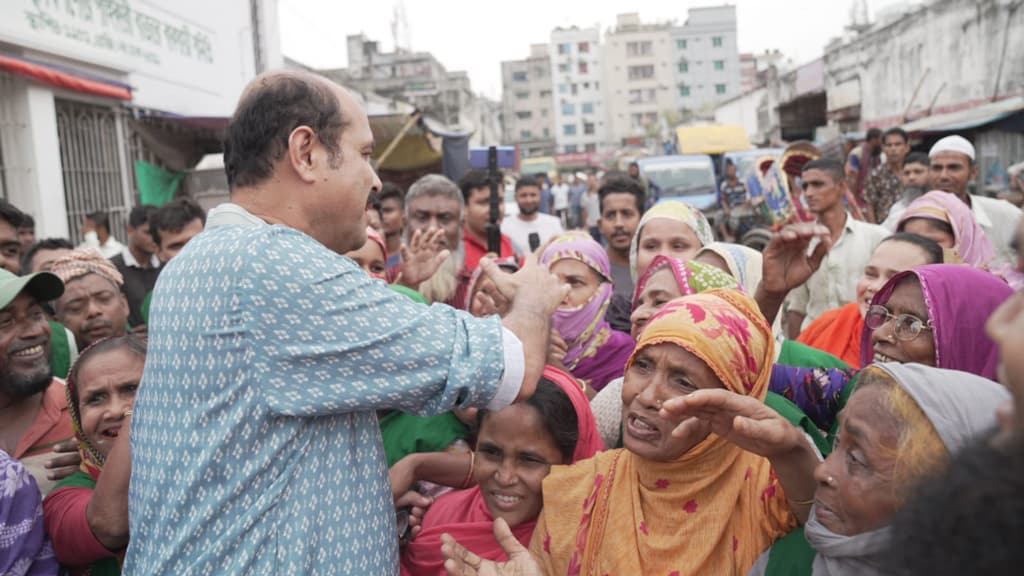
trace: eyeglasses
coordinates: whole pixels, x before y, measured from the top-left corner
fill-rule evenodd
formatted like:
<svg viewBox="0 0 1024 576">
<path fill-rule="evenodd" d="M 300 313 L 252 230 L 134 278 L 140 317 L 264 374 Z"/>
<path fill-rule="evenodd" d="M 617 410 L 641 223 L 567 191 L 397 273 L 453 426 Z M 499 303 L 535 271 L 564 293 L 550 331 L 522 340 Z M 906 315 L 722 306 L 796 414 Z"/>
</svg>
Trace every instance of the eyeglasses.
<svg viewBox="0 0 1024 576">
<path fill-rule="evenodd" d="M 878 330 L 890 320 L 895 320 L 893 332 L 897 340 L 910 341 L 919 336 L 922 330 L 933 330 L 931 319 L 926 322 L 915 316 L 907 314 L 893 315 L 884 305 L 871 305 L 866 314 L 864 321 L 866 326 L 872 330 Z"/>
</svg>

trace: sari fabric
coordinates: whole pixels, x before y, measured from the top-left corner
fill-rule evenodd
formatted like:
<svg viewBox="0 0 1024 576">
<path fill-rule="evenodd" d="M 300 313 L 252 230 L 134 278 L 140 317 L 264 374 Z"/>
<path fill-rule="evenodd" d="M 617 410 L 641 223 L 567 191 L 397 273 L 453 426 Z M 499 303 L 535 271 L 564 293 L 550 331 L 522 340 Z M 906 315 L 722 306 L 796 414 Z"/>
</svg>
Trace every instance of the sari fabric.
<svg viewBox="0 0 1024 576">
<path fill-rule="evenodd" d="M 864 322 L 858 303 L 854 302 L 833 310 L 824 313 L 801 332 L 796 341 L 811 347 L 831 354 L 841 359 L 852 367 L 859 368 L 861 360 L 861 338 L 864 331 Z"/>
<path fill-rule="evenodd" d="M 506 561 L 507 557 L 493 535 L 493 516 L 487 506 L 479 487 L 448 493 L 436 501 L 423 519 L 422 530 L 418 536 L 406 546 L 402 554 L 401 571 L 402 575 L 445 575 L 441 553 L 441 534 L 449 533 L 461 544 L 482 558 L 498 561 Z M 568 396 L 576 411 L 578 424 L 578 439 L 573 457 L 573 462 L 589 458 L 604 449 L 597 427 L 586 396 L 578 382 L 568 374 L 548 365 L 544 371 L 543 376 L 560 387 Z M 529 544 L 536 524 L 535 520 L 512 527 L 512 533 L 525 546 Z"/>
<path fill-rule="evenodd" d="M 73 365 L 67 377 L 65 388 L 69 415 L 76 441 L 78 442 L 81 461 L 78 471 L 58 483 L 47 500 L 56 502 L 65 490 L 85 489 L 94 491 L 105 463 L 105 456 L 89 439 L 83 429 L 78 399 L 78 383 L 71 375 L 76 371 Z M 79 566 L 69 568 L 73 575 L 84 574 L 92 576 L 115 576 L 121 573 L 120 567 L 124 557 L 124 550 L 99 559 L 85 567 Z M 81 358 L 92 347 L 107 339 L 96 342 L 82 352 Z M 55 543 L 57 539 L 55 527 L 51 530 Z M 82 537 L 89 539 L 95 538 L 91 533 Z"/>
<path fill-rule="evenodd" d="M 701 249 L 700 253 L 709 252 L 716 254 L 724 260 L 732 276 L 738 281 L 744 292 L 751 296 L 755 294 L 763 273 L 763 257 L 761 253 L 749 247 L 732 243 L 714 242 Z"/>
<path fill-rule="evenodd" d="M 901 231 L 908 220 L 918 218 L 935 220 L 949 224 L 953 230 L 954 238 L 954 252 L 966 263 L 972 266 L 981 267 L 988 265 L 995 257 L 995 251 L 986 233 L 977 222 L 970 207 L 953 194 L 937 190 L 933 190 L 914 200 L 900 218 L 896 230 Z"/>
<path fill-rule="evenodd" d="M 693 231 L 703 246 L 707 246 L 715 241 L 713 231 L 707 219 L 700 210 L 687 203 L 677 200 L 663 200 L 654 206 L 643 215 L 631 242 L 630 253 L 630 270 L 632 278 L 636 281 L 640 274 L 637 268 L 637 259 L 639 247 L 639 239 L 645 225 L 653 219 L 662 218 L 676 221 L 686 225 Z"/>
<path fill-rule="evenodd" d="M 530 545 L 531 552 L 548 575 L 656 574 L 660 575 L 741 574 L 749 570 L 756 558 L 777 538 L 797 526 L 767 460 L 751 454 L 712 434 L 674 462 L 648 462 L 626 450 L 609 451 L 569 467 L 555 467 L 544 482 L 545 503 Z M 639 350 L 662 342 L 681 346 L 707 363 L 728 390 L 763 400 L 766 396 L 774 343 L 770 329 L 751 299 L 736 291 L 714 290 L 672 301 L 651 320 L 638 345 Z"/>
<path fill-rule="evenodd" d="M 936 367 L 968 372 L 996 381 L 999 355 L 998 347 L 991 341 L 985 330 L 985 324 L 996 308 L 1013 294 L 1012 289 L 1001 279 L 988 272 L 961 265 L 936 264 L 923 266 L 894 275 L 873 298 L 872 304 L 886 305 L 898 282 L 911 275 L 918 277 L 932 325 L 932 335 L 935 341 Z M 861 367 L 871 363 L 874 355 L 871 339 L 872 331 L 865 326 L 861 338 Z"/>
<path fill-rule="evenodd" d="M 549 267 L 562 260 L 571 259 L 584 263 L 596 272 L 602 281 L 597 290 L 586 303 L 575 307 L 560 307 L 552 316 L 552 325 L 566 342 L 568 348 L 563 364 L 575 377 L 588 381 L 595 390 L 599 390 L 612 380 L 622 375 L 625 362 L 632 351 L 633 343 L 629 335 L 612 329 L 605 317 L 613 292 L 610 265 L 605 249 L 584 232 L 563 234 L 553 239 L 544 250 L 540 259 L 541 263 Z"/>
</svg>

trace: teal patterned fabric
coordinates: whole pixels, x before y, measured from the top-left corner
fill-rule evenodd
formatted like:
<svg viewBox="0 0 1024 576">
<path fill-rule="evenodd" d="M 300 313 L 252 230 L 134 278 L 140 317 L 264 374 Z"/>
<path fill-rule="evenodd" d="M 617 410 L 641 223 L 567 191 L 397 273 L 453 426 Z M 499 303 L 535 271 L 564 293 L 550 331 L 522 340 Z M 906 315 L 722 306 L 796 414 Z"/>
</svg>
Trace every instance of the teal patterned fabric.
<svg viewBox="0 0 1024 576">
<path fill-rule="evenodd" d="M 393 506 L 376 410 L 393 409 L 421 415 L 436 414 L 458 407 L 484 407 L 496 394 L 504 369 L 501 323 L 496 319 L 478 319 L 444 306 L 424 307 L 370 279 L 352 262 L 293 229 L 256 222 L 237 207 L 231 218 L 218 220 L 212 213 L 207 228 L 167 265 L 156 285 L 150 314 L 148 358 L 132 421 L 131 541 L 124 568 L 126 574 L 398 574 L 398 553 Z"/>
</svg>

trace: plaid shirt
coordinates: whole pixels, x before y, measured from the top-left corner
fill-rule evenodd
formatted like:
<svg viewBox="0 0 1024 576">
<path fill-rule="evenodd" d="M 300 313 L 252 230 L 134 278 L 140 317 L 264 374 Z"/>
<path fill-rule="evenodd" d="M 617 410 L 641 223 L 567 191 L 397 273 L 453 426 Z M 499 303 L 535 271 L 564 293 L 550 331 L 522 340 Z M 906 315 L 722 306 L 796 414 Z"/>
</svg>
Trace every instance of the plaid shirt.
<svg viewBox="0 0 1024 576">
<path fill-rule="evenodd" d="M 894 204 L 900 199 L 902 192 L 902 182 L 899 174 L 891 170 L 888 164 L 882 164 L 873 170 L 866 186 L 865 200 L 874 208 L 875 222 L 883 222 Z"/>
</svg>

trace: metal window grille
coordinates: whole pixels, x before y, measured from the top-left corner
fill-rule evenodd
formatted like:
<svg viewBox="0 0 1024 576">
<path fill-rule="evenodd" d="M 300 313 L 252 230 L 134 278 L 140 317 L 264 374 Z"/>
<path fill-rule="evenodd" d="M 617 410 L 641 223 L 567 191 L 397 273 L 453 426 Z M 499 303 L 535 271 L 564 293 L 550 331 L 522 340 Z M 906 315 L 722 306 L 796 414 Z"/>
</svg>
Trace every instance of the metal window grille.
<svg viewBox="0 0 1024 576">
<path fill-rule="evenodd" d="M 127 164 L 124 127 L 119 109 L 57 98 L 55 105 L 69 230 L 72 241 L 77 243 L 82 240 L 81 226 L 84 216 L 97 210 L 109 213 L 111 233 L 124 242 L 123 233 L 131 206 L 130 180 L 135 170 L 129 170 Z"/>
</svg>

